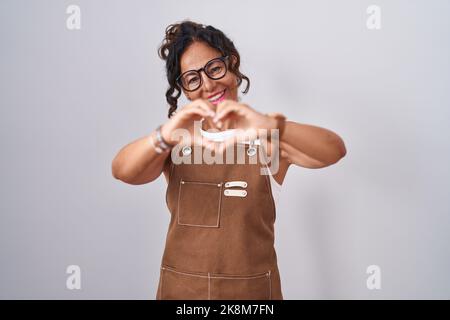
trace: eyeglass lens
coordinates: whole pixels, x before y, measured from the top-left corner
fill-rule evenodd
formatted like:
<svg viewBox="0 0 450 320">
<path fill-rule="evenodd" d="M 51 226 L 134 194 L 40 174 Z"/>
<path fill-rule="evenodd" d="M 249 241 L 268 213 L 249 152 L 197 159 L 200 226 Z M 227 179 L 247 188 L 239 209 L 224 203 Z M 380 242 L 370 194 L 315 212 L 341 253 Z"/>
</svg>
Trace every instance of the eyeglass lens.
<svg viewBox="0 0 450 320">
<path fill-rule="evenodd" d="M 215 80 L 222 78 L 225 74 L 227 70 L 225 63 L 222 59 L 213 59 L 205 66 L 204 70 L 207 76 L 212 79 Z M 185 72 L 181 78 L 181 84 L 185 90 L 192 91 L 198 89 L 201 85 L 202 80 L 201 79 L 201 73 L 195 70 Z"/>
</svg>

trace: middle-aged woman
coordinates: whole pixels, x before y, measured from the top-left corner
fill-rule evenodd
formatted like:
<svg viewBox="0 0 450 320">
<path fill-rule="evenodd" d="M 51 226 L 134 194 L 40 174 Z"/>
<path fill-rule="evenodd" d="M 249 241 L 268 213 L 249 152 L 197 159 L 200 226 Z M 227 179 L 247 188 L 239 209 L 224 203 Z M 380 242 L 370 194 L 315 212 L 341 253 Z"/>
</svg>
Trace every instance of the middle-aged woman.
<svg viewBox="0 0 450 320">
<path fill-rule="evenodd" d="M 171 216 L 161 268 L 157 299 L 283 299 L 274 243 L 275 210 L 282 183 L 291 164 L 307 168 L 321 168 L 332 165 L 346 155 L 344 141 L 334 132 L 316 126 L 289 121 L 280 113 L 263 114 L 251 106 L 240 102 L 237 91 L 243 80 L 248 83 L 243 93 L 248 92 L 250 80 L 239 71 L 240 56 L 232 41 L 219 29 L 186 20 L 169 26 L 158 54 L 165 60 L 169 88 L 165 94 L 169 107 L 169 120 L 151 133 L 124 146 L 112 161 L 112 172 L 114 177 L 124 182 L 135 185 L 148 183 L 156 179 L 163 172 L 168 184 L 165 199 Z M 177 101 L 182 92 L 190 102 L 178 111 Z M 227 161 L 211 161 L 227 155 L 229 150 L 233 151 Z"/>
</svg>

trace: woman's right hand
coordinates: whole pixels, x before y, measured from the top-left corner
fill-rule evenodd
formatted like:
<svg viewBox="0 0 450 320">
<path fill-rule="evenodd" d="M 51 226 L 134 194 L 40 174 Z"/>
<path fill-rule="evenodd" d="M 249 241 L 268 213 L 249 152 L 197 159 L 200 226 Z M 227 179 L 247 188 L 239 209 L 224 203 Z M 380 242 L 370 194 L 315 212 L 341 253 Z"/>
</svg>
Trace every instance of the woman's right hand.
<svg viewBox="0 0 450 320">
<path fill-rule="evenodd" d="M 215 127 L 211 119 L 215 116 L 214 107 L 208 100 L 201 99 L 197 99 L 184 106 L 181 110 L 177 111 L 161 128 L 161 134 L 164 140 L 172 145 L 176 145 L 179 141 L 178 142 L 179 135 L 171 135 L 178 129 L 184 129 L 188 130 L 192 137 L 194 134 L 194 121 L 200 121 L 203 117 L 211 126 Z"/>
</svg>

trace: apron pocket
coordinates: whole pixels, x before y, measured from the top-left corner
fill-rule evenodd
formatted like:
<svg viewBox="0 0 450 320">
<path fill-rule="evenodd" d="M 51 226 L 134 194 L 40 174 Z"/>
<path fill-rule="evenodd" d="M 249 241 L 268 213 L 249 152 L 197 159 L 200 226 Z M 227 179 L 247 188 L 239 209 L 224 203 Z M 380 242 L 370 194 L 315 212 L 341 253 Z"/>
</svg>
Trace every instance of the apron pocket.
<svg viewBox="0 0 450 320">
<path fill-rule="evenodd" d="M 157 299 L 180 300 L 270 300 L 272 299 L 271 271 L 252 275 L 211 274 L 187 272 L 167 266 L 161 266 L 160 280 L 158 290 Z"/>
<path fill-rule="evenodd" d="M 180 180 L 178 199 L 178 207 L 177 212 L 179 225 L 202 227 L 219 227 L 220 214 L 221 210 L 221 205 L 222 183 L 213 183 L 189 181 Z"/>
<path fill-rule="evenodd" d="M 162 266 L 161 271 L 158 293 L 158 298 L 162 300 L 208 300 L 208 277 L 181 272 L 179 272 Z"/>
<path fill-rule="evenodd" d="M 210 298 L 214 300 L 271 300 L 271 281 L 270 272 L 268 272 L 263 274 L 251 276 L 212 276 L 210 280 Z"/>
</svg>

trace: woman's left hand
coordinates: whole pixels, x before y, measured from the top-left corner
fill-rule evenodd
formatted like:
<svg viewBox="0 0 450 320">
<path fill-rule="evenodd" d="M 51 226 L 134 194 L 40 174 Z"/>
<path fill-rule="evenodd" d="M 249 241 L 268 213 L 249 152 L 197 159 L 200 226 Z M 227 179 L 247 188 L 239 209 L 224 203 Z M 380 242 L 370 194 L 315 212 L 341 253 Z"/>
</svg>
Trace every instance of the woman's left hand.
<svg viewBox="0 0 450 320">
<path fill-rule="evenodd" d="M 256 111 L 248 105 L 231 100 L 225 100 L 217 105 L 216 113 L 213 119 L 214 124 L 221 130 L 232 129 L 238 129 L 238 132 L 229 138 L 219 145 L 215 144 L 214 147 L 218 151 L 222 152 L 229 147 L 232 147 L 237 142 L 253 140 L 261 137 L 261 130 L 268 130 L 265 134 L 266 139 L 269 135 L 270 129 L 276 128 L 278 122 L 273 118 Z"/>
<path fill-rule="evenodd" d="M 231 100 L 225 100 L 217 105 L 216 114 L 213 118 L 213 121 L 219 129 L 223 130 L 225 129 L 229 129 L 232 122 L 234 128 L 241 129 L 245 131 L 250 130 L 267 129 L 265 130 L 275 129 L 277 124 L 275 119 L 256 111 L 248 105 Z"/>
</svg>

